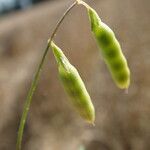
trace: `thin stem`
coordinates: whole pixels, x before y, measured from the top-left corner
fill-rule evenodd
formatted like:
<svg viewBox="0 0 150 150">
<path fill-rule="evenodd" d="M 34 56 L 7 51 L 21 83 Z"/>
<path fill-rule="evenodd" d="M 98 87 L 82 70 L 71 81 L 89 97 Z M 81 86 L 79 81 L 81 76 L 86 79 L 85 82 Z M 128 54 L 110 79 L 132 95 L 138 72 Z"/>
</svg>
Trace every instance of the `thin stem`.
<svg viewBox="0 0 150 150">
<path fill-rule="evenodd" d="M 88 9 L 91 8 L 88 4 L 81 0 L 77 0 L 78 2 L 78 4 L 80 4 L 84 6 Z"/>
<path fill-rule="evenodd" d="M 78 4 L 79 4 L 81 0 L 76 0 Z"/>
<path fill-rule="evenodd" d="M 23 110 L 23 111 L 19 127 L 17 139 L 16 150 L 21 150 L 21 146 L 23 135 L 24 128 L 27 118 L 28 113 L 29 111 L 30 105 L 32 101 L 32 98 L 37 86 L 38 82 L 42 69 L 43 65 L 49 49 L 50 48 L 50 44 L 54 37 L 56 33 L 62 22 L 67 15 L 70 11 L 77 3 L 77 1 L 75 1 L 65 12 L 60 19 L 56 25 L 56 27 L 55 27 L 49 40 L 48 41 L 46 49 L 44 51 L 42 58 L 40 62 L 37 70 L 34 77 L 29 91 L 27 96 Z"/>
<path fill-rule="evenodd" d="M 73 4 L 72 2 L 72 6 L 71 4 L 70 6 L 65 12 L 56 25 L 56 26 L 51 36 L 49 42 L 50 40 L 51 42 L 54 37 L 58 29 L 65 17 L 71 10 L 78 2 L 76 0 Z"/>
</svg>

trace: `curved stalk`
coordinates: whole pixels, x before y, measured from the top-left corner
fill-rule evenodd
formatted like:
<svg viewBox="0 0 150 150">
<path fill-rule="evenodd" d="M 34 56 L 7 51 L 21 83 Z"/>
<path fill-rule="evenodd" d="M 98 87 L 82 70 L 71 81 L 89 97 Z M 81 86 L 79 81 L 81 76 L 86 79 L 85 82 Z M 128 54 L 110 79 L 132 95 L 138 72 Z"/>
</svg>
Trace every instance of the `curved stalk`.
<svg viewBox="0 0 150 150">
<path fill-rule="evenodd" d="M 38 82 L 42 69 L 44 62 L 50 47 L 50 43 L 53 39 L 59 27 L 64 19 L 70 11 L 77 3 L 77 1 L 76 1 L 70 5 L 70 6 L 65 12 L 60 19 L 56 25 L 56 27 L 55 27 L 53 32 L 49 40 L 48 41 L 46 48 L 44 51 L 43 55 L 36 72 L 34 77 L 29 91 L 27 96 L 23 110 L 23 111 L 19 127 L 17 139 L 16 150 L 21 150 L 21 146 L 23 135 L 24 128 L 26 121 L 29 110 L 32 100 L 33 95 L 36 89 Z"/>
</svg>

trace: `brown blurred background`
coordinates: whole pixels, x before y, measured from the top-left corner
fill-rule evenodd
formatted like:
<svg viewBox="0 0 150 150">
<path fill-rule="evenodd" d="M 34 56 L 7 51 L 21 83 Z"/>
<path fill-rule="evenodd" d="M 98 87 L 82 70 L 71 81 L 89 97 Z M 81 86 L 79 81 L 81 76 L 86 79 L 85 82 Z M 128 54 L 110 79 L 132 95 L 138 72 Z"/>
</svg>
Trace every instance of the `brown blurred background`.
<svg viewBox="0 0 150 150">
<path fill-rule="evenodd" d="M 69 59 L 78 69 L 84 81 L 93 101 L 96 111 L 96 126 L 93 127 L 87 124 L 75 113 L 59 81 L 57 73 L 57 66 L 51 51 L 48 54 L 38 86 L 34 96 L 27 122 L 25 128 L 25 132 L 23 140 L 23 150 L 79 150 L 83 149 L 88 150 L 150 150 L 150 70 L 150 0 L 88 0 L 87 1 L 98 13 L 103 21 L 109 25 L 115 32 L 122 46 L 123 51 L 128 61 L 131 71 L 131 85 L 127 94 L 115 86 L 103 61 L 95 41 L 90 31 L 90 26 L 85 8 L 82 6 L 75 7 L 67 17 L 58 32 L 55 40 L 62 49 Z M 17 132 L 22 112 L 22 108 L 35 71 L 43 53 L 48 38 L 52 32 L 56 23 L 62 14 L 72 2 L 71 0 L 53 0 L 49 1 L 44 1 L 32 6 L 33 2 L 30 5 L 16 6 L 10 9 L 1 9 L 0 24 L 0 150 L 15 150 Z"/>
</svg>

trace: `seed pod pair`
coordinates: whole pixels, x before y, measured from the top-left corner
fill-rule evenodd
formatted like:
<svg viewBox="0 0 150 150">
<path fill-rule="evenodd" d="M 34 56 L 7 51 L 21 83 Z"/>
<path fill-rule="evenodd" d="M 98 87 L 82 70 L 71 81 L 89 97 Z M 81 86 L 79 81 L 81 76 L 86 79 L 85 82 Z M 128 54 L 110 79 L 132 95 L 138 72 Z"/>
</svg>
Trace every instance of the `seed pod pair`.
<svg viewBox="0 0 150 150">
<path fill-rule="evenodd" d="M 90 123 L 94 124 L 95 116 L 95 112 L 94 107 L 91 101 L 91 99 L 80 76 L 78 72 L 74 66 L 70 64 L 69 60 L 66 57 L 63 53 L 60 48 L 55 45 L 54 42 L 51 42 L 51 47 L 58 64 L 58 68 L 60 80 L 61 80 L 65 90 L 68 95 L 70 96 L 71 100 L 72 103 L 81 116 L 83 118 L 89 122 Z"/>
<path fill-rule="evenodd" d="M 130 81 L 130 73 L 125 56 L 123 54 L 119 43 L 115 36 L 114 32 L 104 23 L 101 20 L 95 10 L 86 4 L 85 3 L 81 3 L 87 8 L 90 21 L 91 25 L 91 29 L 101 49 L 102 55 L 107 66 L 111 74 L 113 79 L 118 87 L 122 89 L 126 89 L 129 87 Z"/>
</svg>

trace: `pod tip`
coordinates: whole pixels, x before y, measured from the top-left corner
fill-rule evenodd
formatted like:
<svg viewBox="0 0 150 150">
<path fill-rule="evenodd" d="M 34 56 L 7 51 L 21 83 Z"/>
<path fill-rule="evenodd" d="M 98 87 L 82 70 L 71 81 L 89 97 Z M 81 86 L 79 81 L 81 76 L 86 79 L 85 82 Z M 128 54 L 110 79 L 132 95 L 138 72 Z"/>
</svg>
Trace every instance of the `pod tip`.
<svg viewBox="0 0 150 150">
<path fill-rule="evenodd" d="M 93 122 L 91 123 L 94 128 L 95 126 L 95 122 Z"/>
<path fill-rule="evenodd" d="M 95 127 L 95 120 L 87 120 L 87 124 L 88 123 L 94 127 Z"/>
</svg>

